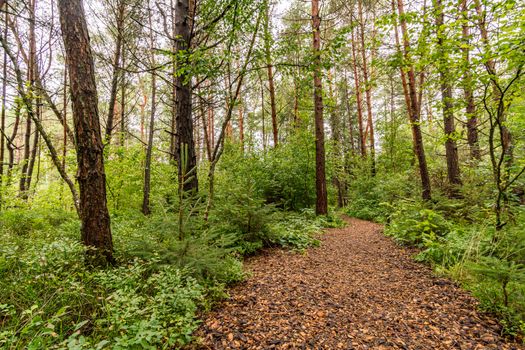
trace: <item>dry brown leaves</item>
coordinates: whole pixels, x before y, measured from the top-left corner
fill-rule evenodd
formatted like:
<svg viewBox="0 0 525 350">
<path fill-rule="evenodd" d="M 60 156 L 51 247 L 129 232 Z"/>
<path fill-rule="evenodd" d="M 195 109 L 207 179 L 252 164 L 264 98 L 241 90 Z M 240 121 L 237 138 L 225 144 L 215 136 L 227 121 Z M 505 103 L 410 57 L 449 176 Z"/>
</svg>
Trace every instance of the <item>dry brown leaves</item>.
<svg viewBox="0 0 525 350">
<path fill-rule="evenodd" d="M 513 344 L 499 336 L 499 327 L 496 321 L 477 312 L 475 301 L 468 293 L 446 280 L 433 276 L 429 268 L 411 261 L 410 252 L 399 247 L 381 233 L 382 227 L 376 224 L 350 218 L 347 228 L 327 230 L 320 248 L 310 249 L 305 255 L 279 250 L 268 251 L 247 261 L 247 267 L 253 274 L 249 280 L 231 290 L 229 299 L 213 312 L 206 315 L 202 325 L 195 335 L 197 339 L 190 349 L 434 349 L 525 349 L 522 345 Z"/>
</svg>

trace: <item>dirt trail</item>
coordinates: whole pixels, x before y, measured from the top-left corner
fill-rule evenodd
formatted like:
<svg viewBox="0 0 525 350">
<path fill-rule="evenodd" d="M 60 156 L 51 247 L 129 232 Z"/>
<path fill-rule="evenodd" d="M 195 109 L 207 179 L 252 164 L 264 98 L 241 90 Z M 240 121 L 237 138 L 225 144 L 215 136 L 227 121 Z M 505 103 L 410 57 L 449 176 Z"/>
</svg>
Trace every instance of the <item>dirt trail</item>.
<svg viewBox="0 0 525 350">
<path fill-rule="evenodd" d="M 420 349 L 525 349 L 525 347 L 507 342 L 498 335 L 499 327 L 494 320 L 478 313 L 474 299 L 447 280 L 432 276 L 430 269 L 411 260 L 409 252 L 397 246 L 381 233 L 381 225 L 350 218 L 347 228 L 329 230 L 323 235 L 321 247 L 308 250 L 305 255 L 275 249 L 247 261 L 247 268 L 252 271 L 252 277 L 231 290 L 231 297 L 213 312 L 207 315 L 196 336 L 200 338 L 194 348 L 200 349 Z"/>
</svg>

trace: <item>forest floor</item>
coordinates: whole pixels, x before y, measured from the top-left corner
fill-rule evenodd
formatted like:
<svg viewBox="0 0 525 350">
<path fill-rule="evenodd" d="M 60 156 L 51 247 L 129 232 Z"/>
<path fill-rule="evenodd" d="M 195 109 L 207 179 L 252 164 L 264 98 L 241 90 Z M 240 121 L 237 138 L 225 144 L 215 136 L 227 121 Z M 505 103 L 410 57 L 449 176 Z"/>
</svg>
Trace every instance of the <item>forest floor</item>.
<svg viewBox="0 0 525 350">
<path fill-rule="evenodd" d="M 303 254 L 273 249 L 247 260 L 246 267 L 253 273 L 247 281 L 231 289 L 230 296 L 214 311 L 206 315 L 195 335 L 197 339 L 192 348 L 199 349 L 443 349 L 525 349 L 501 337 L 497 320 L 476 311 L 476 302 L 469 294 L 448 280 L 434 276 L 430 268 L 412 261 L 413 251 L 398 246 L 389 238 L 382 235 L 382 225 L 349 218 L 347 228 L 327 230 L 321 237 L 321 247 L 310 249 Z"/>
</svg>

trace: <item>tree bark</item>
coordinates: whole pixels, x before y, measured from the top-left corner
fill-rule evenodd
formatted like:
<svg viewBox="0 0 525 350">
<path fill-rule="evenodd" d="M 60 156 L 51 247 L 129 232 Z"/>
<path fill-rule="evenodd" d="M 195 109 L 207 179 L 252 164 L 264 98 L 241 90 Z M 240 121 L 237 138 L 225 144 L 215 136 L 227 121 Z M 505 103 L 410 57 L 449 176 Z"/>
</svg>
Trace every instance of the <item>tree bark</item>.
<svg viewBox="0 0 525 350">
<path fill-rule="evenodd" d="M 64 123 L 63 132 L 63 141 L 62 166 L 65 171 L 66 166 L 67 144 L 67 101 L 68 103 L 67 94 L 67 83 L 68 79 L 67 68 L 67 63 L 64 68 L 63 92 L 63 119 Z"/>
<path fill-rule="evenodd" d="M 354 119 L 352 113 L 352 111 L 350 105 L 350 96 L 347 76 L 345 71 L 344 97 L 345 103 L 345 104 L 348 120 L 348 126 L 350 141 L 350 151 L 353 155 L 355 152 L 354 123 Z"/>
<path fill-rule="evenodd" d="M 406 86 L 406 79 L 403 85 L 405 96 L 405 100 L 407 104 L 413 139 L 413 146 L 415 154 L 418 160 L 418 164 L 422 187 L 422 196 L 423 200 L 431 200 L 431 186 L 426 159 L 420 123 L 420 111 L 416 84 L 415 71 L 410 53 L 411 49 L 408 37 L 408 32 L 404 9 L 403 0 L 397 0 L 399 14 L 403 41 L 403 57 L 408 69 L 407 73 L 408 77 L 408 86 Z M 402 74 L 401 75 L 403 80 L 404 74 L 403 66 L 401 67 Z M 399 37 L 395 39 L 399 42 Z M 398 33 L 396 28 L 396 34 Z"/>
<path fill-rule="evenodd" d="M 439 58 L 438 61 L 438 69 L 440 77 L 440 87 L 442 98 L 442 103 L 445 135 L 446 139 L 445 144 L 448 182 L 452 186 L 450 194 L 453 198 L 459 196 L 458 189 L 461 183 L 457 145 L 455 139 L 455 120 L 453 112 L 453 100 L 452 87 L 450 83 L 451 77 L 446 73 L 449 69 L 449 65 L 446 58 L 446 50 L 444 46 L 444 34 L 443 30 L 444 24 L 444 8 L 441 0 L 435 0 L 434 8 L 436 15 L 437 42 Z"/>
<path fill-rule="evenodd" d="M 125 72 L 122 70 L 120 80 L 120 103 L 121 105 L 119 122 L 120 120 L 120 147 L 124 147 L 127 136 L 126 121 L 126 87 Z M 126 60 L 125 52 L 123 52 L 122 57 L 122 67 L 125 67 L 125 58 Z"/>
<path fill-rule="evenodd" d="M 244 116 L 243 103 L 242 96 L 240 96 L 239 99 L 239 118 L 238 122 L 239 128 L 239 139 L 241 147 L 241 150 L 244 154 Z"/>
<path fill-rule="evenodd" d="M 112 77 L 110 89 L 110 97 L 107 114 L 105 134 L 105 143 L 109 145 L 111 141 L 112 132 L 114 128 L 114 120 L 116 112 L 116 105 L 118 90 L 118 85 L 120 76 L 121 64 L 120 66 L 123 37 L 123 29 L 126 3 L 124 0 L 120 0 L 116 2 L 118 7 L 117 11 L 116 26 L 115 52 L 112 64 Z"/>
<path fill-rule="evenodd" d="M 375 140 L 373 118 L 371 96 L 371 84 L 369 80 L 369 76 L 366 53 L 365 38 L 364 34 L 365 26 L 363 15 L 362 0 L 358 0 L 358 7 L 360 27 L 361 50 L 363 65 L 363 82 L 365 86 L 365 94 L 366 98 L 367 112 L 368 128 L 370 137 L 369 141 L 370 145 L 370 150 L 371 172 L 372 176 L 375 176 L 376 172 L 375 149 Z"/>
<path fill-rule="evenodd" d="M 481 154 L 478 137 L 478 122 L 474 98 L 473 89 L 472 74 L 470 64 L 470 51 L 469 47 L 470 41 L 470 31 L 468 22 L 469 18 L 467 0 L 461 0 L 461 10 L 463 22 L 462 27 L 462 34 L 463 44 L 462 49 L 463 55 L 463 59 L 465 66 L 463 77 L 464 96 L 466 104 L 467 132 L 467 137 L 470 150 L 470 158 L 476 160 L 481 160 Z"/>
<path fill-rule="evenodd" d="M 365 134 L 363 124 L 363 117 L 362 100 L 361 93 L 360 80 L 358 72 L 357 62 L 356 45 L 356 38 L 355 40 L 353 25 L 351 32 L 352 48 L 352 64 L 354 76 L 355 90 L 357 110 L 358 121 L 359 141 L 360 152 L 362 157 L 366 157 L 366 147 Z M 353 16 L 353 14 L 350 15 Z M 353 17 L 352 20 L 353 23 Z"/>
<path fill-rule="evenodd" d="M 330 69 L 328 73 L 329 99 L 330 98 L 329 108 L 331 135 L 332 133 L 332 143 L 333 147 L 332 151 L 335 161 L 332 180 L 338 191 L 338 207 L 341 208 L 345 205 L 346 189 L 345 178 L 342 176 L 344 163 L 340 163 L 343 158 L 344 160 L 344 153 L 342 150 L 341 117 L 342 113 L 338 113 L 336 106 L 337 104 L 333 86 L 333 78 Z"/>
<path fill-rule="evenodd" d="M 28 198 L 28 192 L 32 169 L 30 165 L 31 163 L 31 146 L 32 124 L 31 116 L 28 113 L 26 117 L 26 126 L 24 138 L 24 150 L 19 189 L 20 195 L 24 200 Z M 33 97 L 35 90 L 35 78 L 36 52 L 35 21 L 36 0 L 31 0 L 29 4 L 29 46 L 28 69 L 27 73 L 28 77 L 31 104 L 35 103 Z M 38 109 L 36 112 L 36 117 L 38 117 Z M 35 138 L 37 138 L 37 134 L 35 132 Z"/>
<path fill-rule="evenodd" d="M 151 215 L 150 201 L 151 181 L 151 164 L 153 145 L 154 129 L 156 109 L 156 93 L 157 89 L 156 84 L 156 73 L 154 70 L 151 75 L 151 107 L 148 134 L 148 138 L 145 161 L 144 174 L 143 196 L 142 211 L 143 215 Z M 156 62 L 154 52 L 154 41 L 151 18 L 152 16 L 150 9 L 149 14 L 150 39 L 151 61 L 151 67 L 156 67 Z"/>
<path fill-rule="evenodd" d="M 4 49 L 3 59 L 2 76 L 2 100 L 0 120 L 0 210 L 2 209 L 3 197 L 3 181 L 4 169 L 5 147 L 6 143 L 9 142 L 6 131 L 6 104 L 7 82 L 7 54 Z M 4 37 L 7 41 L 8 30 L 7 32 L 8 12 L 9 11 L 5 11 L 5 18 Z M 0 9 L 3 7 L 3 1 L 0 5 Z"/>
<path fill-rule="evenodd" d="M 109 213 L 107 207 L 103 147 L 99 120 L 98 101 L 93 60 L 82 0 L 58 0 L 62 33 L 68 67 L 75 134 L 77 142 L 76 146 L 78 167 L 77 177 L 80 190 L 80 205 L 81 233 L 82 242 L 89 248 L 87 254 L 91 264 L 113 263 L 113 248 Z"/>
<path fill-rule="evenodd" d="M 315 121 L 316 151 L 316 215 L 325 215 L 328 213 L 327 190 L 326 184 L 325 161 L 324 136 L 323 105 L 322 89 L 321 64 L 320 37 L 320 24 L 321 20 L 319 14 L 319 0 L 312 0 L 312 18 L 313 40 L 313 49 L 314 59 L 313 63 L 314 75 L 314 99 Z"/>
<path fill-rule="evenodd" d="M 203 136 L 204 148 L 206 152 L 208 162 L 211 162 L 211 157 L 212 153 L 211 149 L 210 132 L 210 124 L 209 126 L 210 121 L 209 114 L 210 109 L 208 106 L 208 111 L 206 111 L 205 104 L 205 100 L 200 91 L 200 86 L 198 92 L 198 96 L 200 97 L 199 106 L 201 118 Z"/>
<path fill-rule="evenodd" d="M 176 147 L 176 152 L 179 175 L 179 191 L 198 193 L 198 180 L 196 171 L 184 184 L 181 180 L 183 172 L 188 172 L 197 167 L 193 128 L 192 111 L 192 77 L 187 73 L 177 74 L 175 78 L 176 96 L 176 134 L 177 138 Z M 190 0 L 179 0 L 176 2 L 175 17 L 175 34 L 176 42 L 175 55 L 177 58 L 177 68 L 178 70 L 190 64 L 189 60 L 190 40 L 191 42 L 193 14 L 190 11 Z M 183 149 L 183 145 L 187 145 L 187 164 L 183 165 L 181 162 Z M 188 168 L 183 170 L 184 165 Z"/>
<path fill-rule="evenodd" d="M 264 85 L 263 81 L 260 77 L 261 93 L 261 114 L 262 134 L 262 142 L 263 150 L 266 151 L 266 138 L 265 117 L 265 102 Z"/>
<path fill-rule="evenodd" d="M 267 1 L 266 8 L 266 12 L 265 31 L 264 36 L 265 56 L 267 67 L 268 80 L 269 88 L 269 92 L 271 111 L 272 128 L 274 147 L 278 147 L 278 137 L 277 114 L 276 107 L 275 92 L 273 70 L 272 60 L 271 53 L 271 42 L 272 36 L 270 26 L 270 6 L 269 1 Z"/>
<path fill-rule="evenodd" d="M 30 34 L 31 56 L 30 60 L 32 63 L 32 76 L 31 85 L 35 92 L 36 90 L 36 82 L 40 74 L 38 66 L 38 60 L 36 46 L 36 37 L 35 33 L 36 21 L 36 14 L 37 0 L 31 0 L 30 27 Z M 37 129 L 34 134 L 29 161 L 28 168 L 27 167 L 26 190 L 25 197 L 28 197 L 33 175 L 34 168 L 37 156 L 39 152 L 39 134 Z M 36 93 L 34 98 L 35 106 L 35 117 L 42 121 L 42 108 L 41 97 Z"/>
</svg>

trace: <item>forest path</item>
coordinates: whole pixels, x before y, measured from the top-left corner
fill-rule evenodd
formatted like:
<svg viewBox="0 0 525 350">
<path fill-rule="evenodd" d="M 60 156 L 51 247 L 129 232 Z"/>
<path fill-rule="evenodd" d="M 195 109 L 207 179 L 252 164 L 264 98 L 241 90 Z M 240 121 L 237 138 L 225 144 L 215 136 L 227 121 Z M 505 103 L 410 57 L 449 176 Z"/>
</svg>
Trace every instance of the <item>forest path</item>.
<svg viewBox="0 0 525 350">
<path fill-rule="evenodd" d="M 508 343 L 498 335 L 497 321 L 476 312 L 476 302 L 468 293 L 446 280 L 433 276 L 429 267 L 413 262 L 409 251 L 399 247 L 382 234 L 382 225 L 349 218 L 347 228 L 326 230 L 320 247 L 310 249 L 304 254 L 272 249 L 261 255 L 248 259 L 246 267 L 253 272 L 251 278 L 230 290 L 230 297 L 213 312 L 206 315 L 203 323 L 195 335 L 199 338 L 192 347 L 198 349 L 446 349 L 525 349 L 520 345 Z"/>
</svg>

